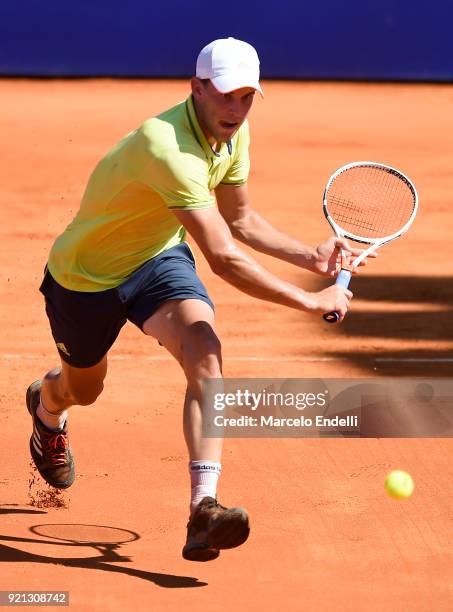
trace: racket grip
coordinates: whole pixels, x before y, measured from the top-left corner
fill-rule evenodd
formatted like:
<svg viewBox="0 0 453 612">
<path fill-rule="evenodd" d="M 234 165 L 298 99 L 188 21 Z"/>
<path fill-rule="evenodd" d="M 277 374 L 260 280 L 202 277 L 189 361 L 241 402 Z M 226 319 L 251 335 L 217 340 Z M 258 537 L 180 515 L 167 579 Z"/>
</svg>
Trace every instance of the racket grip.
<svg viewBox="0 0 453 612">
<path fill-rule="evenodd" d="M 340 286 L 344 288 L 348 288 L 351 278 L 352 274 L 349 270 L 341 269 L 337 277 L 335 284 Z M 333 311 L 323 315 L 324 320 L 329 323 L 335 323 L 339 321 L 340 315 L 337 311 Z"/>
</svg>

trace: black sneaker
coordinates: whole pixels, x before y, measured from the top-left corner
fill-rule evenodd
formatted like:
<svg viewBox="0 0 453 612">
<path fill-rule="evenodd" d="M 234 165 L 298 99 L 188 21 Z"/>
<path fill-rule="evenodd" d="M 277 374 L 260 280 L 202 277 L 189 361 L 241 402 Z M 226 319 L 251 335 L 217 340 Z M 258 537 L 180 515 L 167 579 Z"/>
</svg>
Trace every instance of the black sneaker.
<svg viewBox="0 0 453 612">
<path fill-rule="evenodd" d="M 221 505 L 212 497 L 204 497 L 190 517 L 187 527 L 187 540 L 182 552 L 184 559 L 194 561 L 207 561 L 215 559 L 219 556 L 220 550 L 237 547 L 246 541 L 250 531 L 248 515 L 243 508 L 226 508 Z"/>
<path fill-rule="evenodd" d="M 75 478 L 74 463 L 68 439 L 67 421 L 61 431 L 57 432 L 49 430 L 37 417 L 36 412 L 40 399 L 41 380 L 37 380 L 27 388 L 26 401 L 27 408 L 33 420 L 33 433 L 30 439 L 30 449 L 32 458 L 40 474 L 49 485 L 59 489 L 66 489 L 72 485 Z"/>
</svg>

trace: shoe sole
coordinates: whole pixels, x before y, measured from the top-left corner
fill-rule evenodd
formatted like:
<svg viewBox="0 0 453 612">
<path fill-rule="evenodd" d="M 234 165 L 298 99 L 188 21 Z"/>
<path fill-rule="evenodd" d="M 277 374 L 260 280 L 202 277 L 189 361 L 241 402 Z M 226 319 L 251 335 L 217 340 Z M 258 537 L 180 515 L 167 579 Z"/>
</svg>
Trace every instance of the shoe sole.
<svg viewBox="0 0 453 612">
<path fill-rule="evenodd" d="M 36 468 L 43 479 L 51 486 L 58 489 L 67 489 L 73 484 L 74 480 L 68 483 L 58 483 L 50 482 L 38 466 L 39 458 L 36 454 L 32 441 L 32 436 L 29 443 L 30 453 Z M 32 394 L 36 389 L 40 387 L 42 380 L 37 380 L 30 385 L 27 390 L 26 395 L 26 403 L 27 409 L 29 413 L 32 418 L 34 424 L 35 420 L 35 416 L 31 407 L 31 402 Z"/>
<path fill-rule="evenodd" d="M 201 546 L 194 546 L 184 547 L 182 553 L 183 559 L 190 561 L 205 562 L 213 560 L 219 557 L 220 551 L 207 545 L 205 546 L 199 545 Z"/>
</svg>

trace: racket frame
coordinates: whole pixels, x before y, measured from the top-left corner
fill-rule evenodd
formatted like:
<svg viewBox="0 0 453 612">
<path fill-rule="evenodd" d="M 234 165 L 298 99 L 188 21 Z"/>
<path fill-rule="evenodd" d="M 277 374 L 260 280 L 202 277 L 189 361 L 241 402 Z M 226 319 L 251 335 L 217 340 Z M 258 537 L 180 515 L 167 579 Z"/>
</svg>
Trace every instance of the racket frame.
<svg viewBox="0 0 453 612">
<path fill-rule="evenodd" d="M 417 191 L 414 184 L 404 173 L 392 166 L 376 162 L 368 161 L 359 161 L 346 164 L 337 169 L 331 176 L 328 181 L 324 190 L 323 199 L 323 211 L 326 218 L 337 237 L 349 239 L 359 243 L 371 245 L 354 259 L 350 265 L 353 268 L 357 266 L 369 255 L 385 244 L 401 236 L 409 229 L 413 222 L 417 213 L 419 200 Z M 345 230 L 333 220 L 329 213 L 327 202 L 328 193 L 331 186 L 339 175 L 355 167 L 361 167 L 378 168 L 383 169 L 401 179 L 408 187 L 412 193 L 414 204 L 412 212 L 410 217 L 403 227 L 396 232 L 392 234 L 378 238 L 368 238 L 354 234 Z M 342 267 L 337 277 L 336 285 L 337 284 L 347 289 L 351 276 L 351 271 Z M 336 323 L 339 319 L 339 313 L 334 312 L 323 315 L 324 319 L 330 323 Z"/>
<path fill-rule="evenodd" d="M 368 161 L 360 161 L 347 164 L 339 168 L 332 174 L 325 188 L 323 196 L 323 211 L 325 216 L 335 233 L 337 237 L 350 239 L 359 243 L 372 245 L 367 249 L 352 262 L 352 267 L 356 266 L 371 253 L 381 246 L 403 235 L 410 227 L 416 215 L 418 208 L 418 194 L 415 186 L 409 178 L 399 170 L 391 166 L 376 162 Z M 378 238 L 368 238 L 354 234 L 345 230 L 334 221 L 329 213 L 327 202 L 327 198 L 329 190 L 337 177 L 344 172 L 355 167 L 363 167 L 380 168 L 385 170 L 403 180 L 409 188 L 413 195 L 414 201 L 414 206 L 410 217 L 403 227 L 393 234 Z"/>
</svg>

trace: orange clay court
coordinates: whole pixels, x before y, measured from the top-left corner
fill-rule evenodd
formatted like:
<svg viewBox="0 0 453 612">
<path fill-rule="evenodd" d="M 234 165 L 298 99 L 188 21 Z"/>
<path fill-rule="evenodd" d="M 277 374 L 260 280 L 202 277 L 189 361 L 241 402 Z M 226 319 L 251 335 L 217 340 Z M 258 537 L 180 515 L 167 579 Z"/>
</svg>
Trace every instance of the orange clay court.
<svg viewBox="0 0 453 612">
<path fill-rule="evenodd" d="M 1 356 L 0 590 L 69 590 L 71 610 L 447 610 L 452 610 L 452 439 L 227 439 L 219 495 L 222 504 L 243 506 L 250 512 L 252 531 L 247 543 L 208 564 L 189 563 L 181 558 L 188 510 L 188 472 L 181 420 L 185 379 L 176 362 L 159 345 L 128 324 L 111 352 L 105 391 L 94 407 L 71 409 L 71 440 L 77 463 L 77 479 L 70 491 L 52 497 L 32 473 L 29 454 L 30 419 L 23 401 L 26 387 L 58 361 L 38 287 L 51 243 L 74 216 L 88 177 L 97 161 L 119 138 L 152 115 L 187 97 L 187 81 L 50 81 L 0 80 L 1 118 L 1 236 L 2 312 Z M 326 180 L 337 166 L 364 158 L 394 165 L 413 178 L 420 195 L 420 213 L 408 234 L 380 251 L 380 256 L 350 285 L 355 295 L 349 315 L 342 326 L 330 326 L 312 316 L 251 299 L 214 276 L 198 252 L 198 270 L 216 304 L 226 377 L 314 377 L 451 376 L 453 365 L 453 290 L 451 261 L 453 152 L 453 86 L 376 84 L 264 82 L 266 99 L 256 101 L 250 117 L 252 170 L 249 182 L 253 203 L 273 224 L 313 245 L 331 234 L 320 205 Z M 411 499 L 396 502 L 383 492 L 385 474 L 398 467 L 411 473 L 417 486 Z M 269 269 L 310 290 L 326 282 L 277 260 L 256 254 Z M 106 527 L 131 531 L 133 540 L 122 545 L 88 545 L 111 531 Z"/>
</svg>

